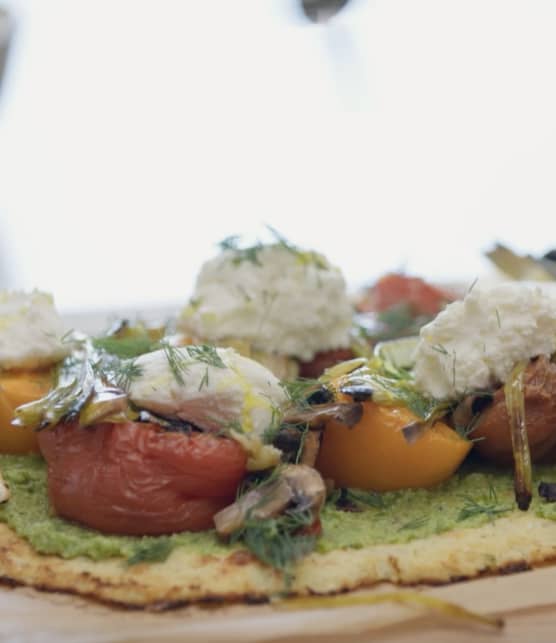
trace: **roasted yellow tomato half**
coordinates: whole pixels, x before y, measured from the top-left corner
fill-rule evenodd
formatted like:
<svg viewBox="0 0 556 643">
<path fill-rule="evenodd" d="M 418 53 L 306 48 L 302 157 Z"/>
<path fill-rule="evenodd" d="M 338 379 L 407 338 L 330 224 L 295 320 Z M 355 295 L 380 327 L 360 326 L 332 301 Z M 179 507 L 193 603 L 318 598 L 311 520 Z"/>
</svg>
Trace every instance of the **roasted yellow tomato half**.
<svg viewBox="0 0 556 643">
<path fill-rule="evenodd" d="M 433 486 L 449 478 L 455 471 L 468 453 L 472 445 L 444 423 L 438 422 L 426 430 L 411 444 L 405 438 L 402 432 L 404 427 L 419 419 L 405 407 L 379 405 L 373 402 L 365 402 L 362 419 L 352 429 L 334 420 L 327 422 L 316 466 L 325 478 L 332 478 L 337 486 L 382 491 Z"/>
<path fill-rule="evenodd" d="M 52 378 L 50 371 L 24 371 L 20 372 L 10 372 L 0 373 L 0 453 L 21 454 L 38 452 L 36 433 L 31 429 L 16 427 L 11 426 L 15 408 L 21 405 L 43 397 L 50 389 Z"/>
</svg>

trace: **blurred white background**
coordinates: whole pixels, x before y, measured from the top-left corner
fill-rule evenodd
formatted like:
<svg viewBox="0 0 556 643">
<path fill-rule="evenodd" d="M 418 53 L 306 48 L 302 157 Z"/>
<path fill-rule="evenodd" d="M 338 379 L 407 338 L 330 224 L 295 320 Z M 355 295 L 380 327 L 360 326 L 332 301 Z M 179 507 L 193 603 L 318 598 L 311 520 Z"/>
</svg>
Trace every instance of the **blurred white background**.
<svg viewBox="0 0 556 643">
<path fill-rule="evenodd" d="M 396 267 L 438 281 L 471 280 L 488 269 L 483 253 L 496 239 L 521 252 L 542 253 L 556 245 L 556 2 L 552 0 L 356 0 L 326 26 L 304 22 L 294 0 L 1 0 L 16 18 L 17 28 L 0 103 L 0 286 L 49 289 L 63 311 L 184 302 L 190 293 L 199 264 L 215 252 L 215 242 L 232 233 L 256 234 L 268 222 L 296 243 L 321 250 L 342 267 L 352 288 Z"/>
</svg>

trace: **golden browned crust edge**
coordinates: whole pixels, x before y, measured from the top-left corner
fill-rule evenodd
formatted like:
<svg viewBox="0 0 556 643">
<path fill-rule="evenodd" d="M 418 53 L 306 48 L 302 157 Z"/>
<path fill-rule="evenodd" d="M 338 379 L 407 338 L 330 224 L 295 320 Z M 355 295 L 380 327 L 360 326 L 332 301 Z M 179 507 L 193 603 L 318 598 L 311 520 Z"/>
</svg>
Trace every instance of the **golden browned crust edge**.
<svg viewBox="0 0 556 643">
<path fill-rule="evenodd" d="M 3 582 L 30 586 L 43 590 L 72 593 L 128 608 L 162 609 L 197 602 L 261 602 L 284 591 L 284 580 L 278 572 L 263 565 L 248 555 L 233 552 L 227 555 L 206 555 L 177 548 L 164 563 L 146 563 L 127 568 L 120 558 L 97 562 L 82 558 L 66 560 L 58 557 L 38 554 L 6 525 L 0 523 L 0 578 Z M 517 512 L 481 527 L 456 530 L 403 544 L 383 545 L 324 553 L 314 553 L 297 565 L 294 581 L 290 589 L 293 595 L 327 594 L 344 592 L 388 582 L 403 585 L 427 584 L 438 585 L 493 574 L 515 573 L 556 560 L 556 522 Z"/>
</svg>

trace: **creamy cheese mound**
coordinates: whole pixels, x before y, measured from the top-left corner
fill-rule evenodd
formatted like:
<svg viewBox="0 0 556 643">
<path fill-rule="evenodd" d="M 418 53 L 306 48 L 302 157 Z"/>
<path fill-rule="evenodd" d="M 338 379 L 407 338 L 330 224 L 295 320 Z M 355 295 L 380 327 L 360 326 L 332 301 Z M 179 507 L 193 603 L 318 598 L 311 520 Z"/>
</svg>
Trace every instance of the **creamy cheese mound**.
<svg viewBox="0 0 556 643">
<path fill-rule="evenodd" d="M 261 437 L 264 432 L 279 417 L 280 409 L 287 401 L 287 396 L 278 379 L 268 370 L 257 362 L 242 356 L 230 348 L 210 348 L 214 356 L 199 358 L 198 347 L 173 348 L 170 352 L 164 349 L 145 354 L 134 360 L 139 375 L 131 379 L 128 392 L 131 400 L 140 407 L 166 417 L 173 417 L 190 422 L 206 430 L 232 430 Z"/>
<path fill-rule="evenodd" d="M 69 348 L 61 340 L 65 332 L 62 320 L 55 308 L 52 296 L 39 291 L 28 293 L 20 292 L 0 291 L 0 369 L 33 369 L 49 365 L 63 358 L 68 352 Z"/>
<path fill-rule="evenodd" d="M 225 250 L 220 255 L 204 264 L 198 277 L 193 298 L 181 315 L 178 324 L 179 330 L 211 342 L 232 338 L 246 340 L 257 350 L 296 357 L 302 360 L 311 360 L 317 352 L 346 347 L 350 344 L 349 334 L 352 317 L 352 307 L 347 295 L 345 281 L 340 270 L 330 265 L 324 257 L 316 253 L 299 251 L 279 244 L 258 247 L 255 254 L 246 256 L 242 250 Z"/>
<path fill-rule="evenodd" d="M 510 282 L 486 288 L 475 287 L 463 300 L 452 303 L 431 322 L 421 329 L 419 342 L 416 349 L 415 377 L 417 386 L 425 393 L 437 399 L 449 398 L 505 382 L 514 366 L 520 361 L 540 355 L 550 355 L 556 351 L 556 292 L 530 284 Z"/>
</svg>

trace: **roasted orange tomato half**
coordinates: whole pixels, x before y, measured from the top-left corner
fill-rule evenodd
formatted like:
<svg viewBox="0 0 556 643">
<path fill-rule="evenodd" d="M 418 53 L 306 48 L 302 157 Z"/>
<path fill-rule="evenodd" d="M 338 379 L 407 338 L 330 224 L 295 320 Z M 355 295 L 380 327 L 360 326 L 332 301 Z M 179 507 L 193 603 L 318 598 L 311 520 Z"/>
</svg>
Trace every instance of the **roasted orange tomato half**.
<svg viewBox="0 0 556 643">
<path fill-rule="evenodd" d="M 0 453 L 23 454 L 38 451 L 37 434 L 31 429 L 11 426 L 15 408 L 43 397 L 49 391 L 52 381 L 51 372 L 47 371 L 28 371 L 0 373 Z"/>
<path fill-rule="evenodd" d="M 364 409 L 362 419 L 352 429 L 334 420 L 327 422 L 317 462 L 317 466 L 324 478 L 332 478 L 337 486 L 382 491 L 433 486 L 449 478 L 455 471 L 468 453 L 472 444 L 458 435 L 455 431 L 442 422 L 437 422 L 425 431 L 412 443 L 408 442 L 401 431 L 404 427 L 419 419 L 405 407 L 379 405 L 370 401 L 363 403 Z"/>
</svg>

